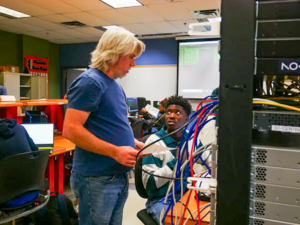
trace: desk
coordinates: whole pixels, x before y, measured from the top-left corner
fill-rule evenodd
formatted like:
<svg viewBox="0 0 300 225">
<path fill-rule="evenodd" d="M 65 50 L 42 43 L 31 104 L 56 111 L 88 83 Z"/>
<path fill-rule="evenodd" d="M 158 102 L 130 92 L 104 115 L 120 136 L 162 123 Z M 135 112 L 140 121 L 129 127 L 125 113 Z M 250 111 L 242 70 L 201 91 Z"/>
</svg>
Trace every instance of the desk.
<svg viewBox="0 0 300 225">
<path fill-rule="evenodd" d="M 48 169 L 50 192 L 55 192 L 55 188 L 59 194 L 63 194 L 64 192 L 64 153 L 66 153 L 74 150 L 75 148 L 75 144 L 67 139 L 63 137 L 60 135 L 55 135 L 54 138 L 54 148 L 52 153 L 50 156 L 49 161 L 49 165 Z M 55 157 L 58 157 L 58 160 L 56 164 L 55 163 Z M 55 180 L 56 182 L 56 189 L 55 186 Z"/>
<path fill-rule="evenodd" d="M 195 191 L 193 190 L 191 195 L 190 200 L 188 207 L 191 212 L 192 212 L 197 209 L 197 205 L 195 197 Z M 209 214 L 201 221 L 201 225 L 209 225 L 210 223 L 210 214 Z M 177 211 L 178 215 L 180 212 L 181 204 L 179 201 L 173 208 L 173 216 L 177 214 L 176 213 L 175 207 L 177 207 Z M 165 224 L 172 224 L 171 221 L 171 210 L 170 210 L 167 215 L 165 220 Z M 201 214 L 200 216 L 202 217 L 208 213 L 210 211 L 210 207 L 207 207 Z M 193 221 L 191 217 L 186 224 L 189 225 L 194 225 L 198 220 L 197 221 Z M 188 192 L 183 196 L 182 201 L 185 204 L 188 197 L 189 192 Z M 186 210 L 184 217 L 183 216 L 184 220 L 190 215 L 188 211 Z M 208 202 L 200 201 L 200 207 L 204 205 L 210 203 Z M 193 215 L 194 219 L 197 215 L 197 210 Z M 175 221 L 175 219 L 172 220 Z"/>
<path fill-rule="evenodd" d="M 54 108 L 56 107 L 54 106 L 66 104 L 69 102 L 65 99 L 52 99 L 40 100 L 36 99 L 38 100 L 23 100 L 7 102 L 0 101 L 0 108 L 6 108 L 6 112 L 4 113 L 6 114 L 1 117 L 17 119 L 18 123 L 22 123 L 23 119 L 22 117 L 18 115 L 18 110 L 20 110 L 20 107 L 25 106 L 46 106 L 51 108 L 49 108 L 50 114 L 50 122 L 54 121 L 55 112 Z"/>
</svg>

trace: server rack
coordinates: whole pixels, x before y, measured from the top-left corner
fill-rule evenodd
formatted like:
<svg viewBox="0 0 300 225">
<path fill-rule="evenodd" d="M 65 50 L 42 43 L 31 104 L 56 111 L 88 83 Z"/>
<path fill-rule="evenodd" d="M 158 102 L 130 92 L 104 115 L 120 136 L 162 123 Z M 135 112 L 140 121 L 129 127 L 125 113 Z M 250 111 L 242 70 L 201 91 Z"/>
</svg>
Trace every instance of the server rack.
<svg viewBox="0 0 300 225">
<path fill-rule="evenodd" d="M 222 0 L 221 49 L 220 115 L 218 165 L 217 212 L 217 224 L 222 225 L 234 224 L 243 225 L 271 225 L 300 224 L 300 159 L 299 128 L 298 123 L 299 113 L 290 112 L 286 113 L 272 111 L 262 112 L 253 112 L 252 103 L 255 76 L 270 75 L 278 76 L 283 75 L 300 75 L 300 34 L 298 26 L 300 19 L 300 0 L 294 0 L 242 0 Z M 252 127 L 256 132 L 261 129 L 270 134 L 266 139 L 259 133 L 252 132 Z M 281 139 L 278 146 L 271 138 Z M 254 145 L 252 138 L 258 143 L 264 146 Z M 295 131 L 297 134 L 289 135 L 290 130 Z"/>
</svg>

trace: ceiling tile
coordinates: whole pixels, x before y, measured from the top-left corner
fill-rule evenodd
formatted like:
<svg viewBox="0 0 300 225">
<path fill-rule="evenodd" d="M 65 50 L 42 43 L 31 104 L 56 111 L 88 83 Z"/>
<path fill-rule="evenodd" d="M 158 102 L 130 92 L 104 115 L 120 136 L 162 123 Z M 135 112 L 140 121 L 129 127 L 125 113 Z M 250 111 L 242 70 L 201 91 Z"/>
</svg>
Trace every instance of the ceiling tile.
<svg viewBox="0 0 300 225">
<path fill-rule="evenodd" d="M 46 15 L 50 15 L 54 13 L 53 12 L 37 6 L 31 4 L 22 0 L 0 0 L 0 5 L 17 11 L 28 14 L 34 16 Z"/>
<path fill-rule="evenodd" d="M 105 9 L 111 9 L 111 7 L 104 3 L 99 0 L 60 0 L 68 4 L 81 9 L 84 11 L 102 10 Z"/>
<path fill-rule="evenodd" d="M 77 8 L 59 0 L 23 0 L 25 1 L 32 4 L 48 10 L 58 13 L 67 13 L 78 12 L 82 11 L 81 9 Z"/>
<path fill-rule="evenodd" d="M 87 42 L 86 40 L 77 38 L 72 38 L 70 39 L 49 39 L 49 41 L 56 43 L 63 44 L 67 44 L 78 43 L 82 43 Z"/>
<path fill-rule="evenodd" d="M 1 16 L 0 15 L 0 20 L 8 19 L 8 18 Z"/>
<path fill-rule="evenodd" d="M 198 21 L 196 20 L 181 20 L 179 21 L 169 21 L 169 22 L 182 32 L 185 32 L 189 31 L 189 24 L 192 23 L 198 23 Z"/>
<path fill-rule="evenodd" d="M 182 2 L 181 3 L 186 9 L 190 11 L 199 10 L 220 9 L 219 8 L 219 6 L 218 1 L 221 1 L 219 0 L 188 0 L 190 1 Z"/>
<path fill-rule="evenodd" d="M 85 12 L 79 12 L 81 13 L 77 13 L 63 14 L 63 15 L 67 17 L 85 24 L 89 26 L 96 26 L 111 25 L 111 23 L 105 21 L 95 16 Z"/>
<path fill-rule="evenodd" d="M 18 28 L 28 31 L 33 31 L 31 32 L 45 30 L 42 28 L 30 25 L 25 23 L 19 22 L 19 20 L 17 19 L 11 19 L 9 20 L 0 20 L 0 24 L 3 24 L 14 27 L 14 28 Z"/>
<path fill-rule="evenodd" d="M 9 25 L 1 24 L 0 25 L 0 30 L 6 31 L 8 32 L 20 34 L 28 32 L 28 31 L 18 28 L 13 27 Z"/>
<path fill-rule="evenodd" d="M 91 38 L 85 38 L 84 40 L 88 42 L 97 42 L 98 43 L 99 42 L 99 38 L 93 37 Z"/>
<path fill-rule="evenodd" d="M 62 34 L 58 33 L 54 31 L 36 31 L 38 32 L 34 32 L 26 33 L 27 35 L 39 37 L 47 40 L 52 39 L 69 39 L 72 37 Z"/>
<path fill-rule="evenodd" d="M 89 12 L 89 13 L 107 21 L 113 24 L 124 24 L 137 23 L 137 21 L 131 18 L 130 18 L 122 13 L 114 9 L 108 9 L 110 10 L 93 11 Z"/>
<path fill-rule="evenodd" d="M 105 32 L 92 27 L 86 27 L 84 28 L 76 28 L 73 30 L 77 31 L 82 32 L 82 33 L 90 35 L 99 39 L 103 34 Z"/>
<path fill-rule="evenodd" d="M 187 9 L 183 7 L 180 3 L 164 3 L 166 4 L 152 5 L 147 6 L 152 10 L 156 12 L 157 14 L 161 15 L 164 19 L 169 20 L 177 20 L 186 19 L 190 19 L 194 18 L 192 16 Z"/>
<path fill-rule="evenodd" d="M 131 32 L 137 34 L 137 35 L 150 34 L 155 34 L 156 32 L 154 31 L 142 24 L 127 24 L 125 25 L 121 25 L 125 28 Z"/>
<path fill-rule="evenodd" d="M 144 5 L 148 5 L 157 4 L 164 3 L 167 1 L 163 0 L 154 1 L 152 0 L 137 0 Z"/>
<path fill-rule="evenodd" d="M 25 18 L 19 19 L 21 22 L 38 27 L 43 28 L 45 30 L 55 30 L 64 29 L 64 27 L 57 24 L 40 19 L 35 17 L 30 17 L 32 18 Z"/>
<path fill-rule="evenodd" d="M 38 17 L 40 18 L 51 22 L 57 23 L 66 22 L 73 21 L 73 19 L 69 18 L 66 17 L 58 14 L 55 15 L 43 16 Z"/>
<path fill-rule="evenodd" d="M 56 30 L 56 32 L 66 35 L 67 35 L 74 38 L 88 38 L 92 36 L 75 30 L 73 29 L 65 29 L 63 30 Z"/>
<path fill-rule="evenodd" d="M 168 22 L 157 22 L 155 23 L 144 23 L 144 25 L 157 32 L 158 33 L 176 33 L 181 31 L 179 30 L 171 24 Z"/>
<path fill-rule="evenodd" d="M 155 13 L 145 6 L 140 6 L 142 7 L 135 7 L 116 9 L 120 12 L 123 13 L 129 17 L 139 22 L 157 22 L 164 21 L 164 19 L 160 16 Z"/>
</svg>

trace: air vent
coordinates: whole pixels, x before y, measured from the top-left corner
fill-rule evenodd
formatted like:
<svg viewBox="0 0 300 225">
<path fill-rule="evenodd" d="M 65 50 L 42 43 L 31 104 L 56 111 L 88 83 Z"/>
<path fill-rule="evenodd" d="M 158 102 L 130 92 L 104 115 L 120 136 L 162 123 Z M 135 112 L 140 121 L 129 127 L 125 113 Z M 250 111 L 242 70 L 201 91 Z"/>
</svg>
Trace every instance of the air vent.
<svg viewBox="0 0 300 225">
<path fill-rule="evenodd" d="M 261 202 L 255 202 L 255 205 L 254 214 L 258 216 L 264 216 L 265 214 L 265 203 Z"/>
<path fill-rule="evenodd" d="M 266 186 L 265 185 L 261 185 L 257 184 L 255 186 L 255 198 L 264 199 L 265 199 L 266 190 Z"/>
<path fill-rule="evenodd" d="M 259 164 L 265 164 L 267 163 L 266 159 L 267 161 L 267 151 L 264 149 L 257 149 L 256 152 L 256 163 Z"/>
<path fill-rule="evenodd" d="M 254 225 L 263 225 L 266 223 L 262 220 L 256 219 L 254 221 Z"/>
<path fill-rule="evenodd" d="M 70 28 L 71 28 L 86 27 L 87 25 L 77 21 L 70 21 L 68 22 L 63 22 L 59 24 L 69 27 Z"/>
<path fill-rule="evenodd" d="M 256 167 L 256 173 L 255 180 L 258 181 L 266 181 L 266 173 L 267 169 L 262 167 Z"/>
</svg>

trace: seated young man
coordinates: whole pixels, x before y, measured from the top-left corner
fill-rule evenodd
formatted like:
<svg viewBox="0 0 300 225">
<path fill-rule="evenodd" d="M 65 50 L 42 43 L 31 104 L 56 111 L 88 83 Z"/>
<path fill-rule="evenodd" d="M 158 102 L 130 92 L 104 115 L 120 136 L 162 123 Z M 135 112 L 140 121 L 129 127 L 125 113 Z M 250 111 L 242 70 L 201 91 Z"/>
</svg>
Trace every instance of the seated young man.
<svg viewBox="0 0 300 225">
<path fill-rule="evenodd" d="M 143 169 L 147 171 L 156 175 L 168 177 L 172 177 L 174 167 L 176 163 L 177 159 L 177 152 L 176 147 L 178 147 L 181 139 L 182 133 L 182 129 L 176 133 L 156 143 L 157 144 L 163 146 L 174 148 L 174 150 L 156 153 L 147 157 L 143 158 Z M 153 142 L 166 135 L 174 131 L 185 124 L 188 120 L 189 116 L 191 112 L 191 105 L 187 100 L 180 96 L 171 96 L 168 100 L 166 107 L 166 113 L 165 118 L 166 126 L 162 127 L 157 133 L 151 135 L 146 141 L 146 145 Z M 159 220 L 161 211 L 164 205 L 158 201 L 165 196 L 169 184 L 169 180 L 163 179 L 150 175 L 146 173 L 143 173 L 143 183 L 149 197 L 146 203 L 146 207 L 148 214 L 152 215 L 152 216 L 159 225 Z"/>
</svg>

